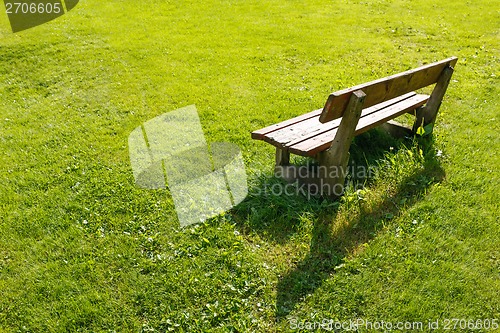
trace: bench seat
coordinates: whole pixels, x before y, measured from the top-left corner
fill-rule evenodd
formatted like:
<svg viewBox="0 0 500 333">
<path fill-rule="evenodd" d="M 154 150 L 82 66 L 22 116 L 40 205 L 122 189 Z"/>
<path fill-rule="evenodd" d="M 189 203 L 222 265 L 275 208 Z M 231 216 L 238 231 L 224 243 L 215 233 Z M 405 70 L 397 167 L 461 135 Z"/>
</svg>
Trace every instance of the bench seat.
<svg viewBox="0 0 500 333">
<path fill-rule="evenodd" d="M 265 141 L 281 149 L 286 150 L 297 155 L 313 157 L 322 151 L 330 147 L 334 139 L 341 121 L 341 118 L 325 123 L 321 123 L 319 119 L 323 109 L 319 109 L 285 121 L 252 132 L 252 138 Z M 412 112 L 417 108 L 422 106 L 429 100 L 429 95 L 419 94 L 411 92 L 375 105 L 362 110 L 361 116 L 355 130 L 355 136 L 408 112 Z"/>
</svg>

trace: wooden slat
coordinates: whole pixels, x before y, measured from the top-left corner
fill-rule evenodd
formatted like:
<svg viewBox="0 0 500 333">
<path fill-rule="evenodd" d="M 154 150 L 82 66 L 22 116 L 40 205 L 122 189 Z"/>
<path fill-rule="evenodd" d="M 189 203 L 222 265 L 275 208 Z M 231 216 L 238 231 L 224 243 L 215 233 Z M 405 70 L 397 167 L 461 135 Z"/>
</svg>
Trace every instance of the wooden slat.
<svg viewBox="0 0 500 333">
<path fill-rule="evenodd" d="M 320 117 L 320 122 L 324 123 L 338 118 L 342 117 L 350 97 L 354 91 L 362 90 L 367 96 L 364 102 L 366 108 L 368 107 L 411 91 L 423 88 L 437 82 L 440 75 L 445 68 L 456 66 L 457 57 L 452 57 L 447 59 L 391 76 L 359 85 L 330 94 Z"/>
<path fill-rule="evenodd" d="M 417 108 L 425 104 L 430 97 L 427 95 L 418 94 L 402 102 L 383 109 L 378 112 L 370 114 L 365 117 L 361 118 L 356 129 L 356 136 L 371 129 L 381 124 L 386 122 L 391 119 L 395 118 L 405 113 L 409 110 Z"/>
<path fill-rule="evenodd" d="M 340 123 L 340 119 L 335 120 L 326 124 L 320 123 L 318 117 L 314 117 L 270 133 L 265 136 L 264 140 L 269 143 L 278 147 L 289 147 L 302 141 L 304 141 L 328 131 L 332 130 L 333 128 L 338 127 Z M 363 117 L 409 98 L 416 95 L 415 91 L 387 101 L 363 110 L 362 117 Z"/>
<path fill-rule="evenodd" d="M 376 112 L 368 113 L 364 110 L 368 110 L 372 108 L 363 109 L 363 113 L 356 127 L 355 135 L 358 135 L 362 133 L 402 114 L 423 105 L 428 100 L 429 96 L 425 95 L 417 94 L 398 103 L 389 106 Z M 321 134 L 287 147 L 291 152 L 298 155 L 307 156 L 313 156 L 329 147 L 335 136 L 338 126 Z"/>
<path fill-rule="evenodd" d="M 251 136 L 253 139 L 264 140 L 264 137 L 270 133 L 281 129 L 282 128 L 293 125 L 299 122 L 312 118 L 316 118 L 322 113 L 322 108 L 317 110 L 313 111 L 287 120 L 252 132 Z"/>
<path fill-rule="evenodd" d="M 288 142 L 294 141 L 298 139 L 305 139 L 309 136 L 313 136 L 325 131 L 333 127 L 329 124 L 323 124 L 319 122 L 319 115 L 317 116 L 284 128 L 266 135 L 265 141 L 271 144 L 276 145 L 286 146 Z M 338 124 L 333 124 L 334 126 L 338 126 Z"/>
</svg>

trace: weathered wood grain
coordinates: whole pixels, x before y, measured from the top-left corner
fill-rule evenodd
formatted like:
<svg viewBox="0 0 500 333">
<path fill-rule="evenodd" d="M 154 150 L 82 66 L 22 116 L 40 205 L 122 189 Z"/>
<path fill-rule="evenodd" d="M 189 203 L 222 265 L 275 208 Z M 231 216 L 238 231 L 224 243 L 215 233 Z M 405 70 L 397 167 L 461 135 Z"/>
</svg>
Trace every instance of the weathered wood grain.
<svg viewBox="0 0 500 333">
<path fill-rule="evenodd" d="M 385 122 L 409 111 L 417 108 L 422 105 L 428 100 L 429 96 L 426 95 L 417 94 L 400 102 L 378 110 L 376 112 L 364 114 L 364 109 L 355 131 L 355 135 L 358 135 L 367 131 Z M 328 148 L 332 142 L 336 134 L 337 127 L 334 127 L 329 130 L 317 135 L 310 137 L 306 140 L 291 144 L 286 145 L 290 152 L 298 155 L 307 156 L 314 156 L 320 152 Z"/>
<path fill-rule="evenodd" d="M 288 147 L 316 136 L 332 130 L 339 126 L 340 122 L 340 119 L 335 120 L 324 124 L 324 123 L 319 122 L 319 115 L 312 118 L 305 118 L 298 122 L 282 122 L 276 125 L 274 130 L 264 135 L 261 135 L 259 138 L 277 147 Z M 416 93 L 412 92 L 365 109 L 362 112 L 362 117 L 364 117 L 377 112 L 387 107 L 391 106 L 416 95 Z"/>
<path fill-rule="evenodd" d="M 445 68 L 456 66 L 457 57 L 452 57 L 447 59 L 391 76 L 380 79 L 359 85 L 330 94 L 324 107 L 319 120 L 324 123 L 342 117 L 350 97 L 354 91 L 363 90 L 367 96 L 365 102 L 365 107 L 368 107 L 403 94 L 428 86 L 436 82 Z"/>
</svg>

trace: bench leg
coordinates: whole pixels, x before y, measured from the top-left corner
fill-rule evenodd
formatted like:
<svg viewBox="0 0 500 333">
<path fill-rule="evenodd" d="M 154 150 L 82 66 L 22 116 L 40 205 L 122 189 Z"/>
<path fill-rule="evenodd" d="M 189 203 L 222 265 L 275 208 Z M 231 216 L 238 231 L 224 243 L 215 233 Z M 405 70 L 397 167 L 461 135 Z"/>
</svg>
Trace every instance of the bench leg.
<svg viewBox="0 0 500 333">
<path fill-rule="evenodd" d="M 274 171 L 274 175 L 277 177 L 287 181 L 287 182 L 292 183 L 297 180 L 297 174 L 295 166 L 290 165 L 290 151 L 276 147 L 276 159 Z"/>
<path fill-rule="evenodd" d="M 413 128 L 413 132 L 418 134 L 418 128 L 423 127 L 425 131 L 424 135 L 431 134 L 437 115 L 439 109 L 444 96 L 454 71 L 452 67 L 448 67 L 443 70 L 435 86 L 427 103 L 424 107 L 417 109 L 416 115 L 416 119 Z"/>
<path fill-rule="evenodd" d="M 323 196 L 336 197 L 342 195 L 344 188 L 344 183 L 347 172 L 347 166 L 349 158 L 349 149 L 354 135 L 355 129 L 360 118 L 364 100 L 366 96 L 363 91 L 359 90 L 351 95 L 348 106 L 345 111 L 335 137 L 330 148 L 319 155 L 319 177 L 321 193 Z"/>
<path fill-rule="evenodd" d="M 287 150 L 282 149 L 277 147 L 276 150 L 276 166 L 285 166 L 290 164 L 290 152 Z"/>
</svg>

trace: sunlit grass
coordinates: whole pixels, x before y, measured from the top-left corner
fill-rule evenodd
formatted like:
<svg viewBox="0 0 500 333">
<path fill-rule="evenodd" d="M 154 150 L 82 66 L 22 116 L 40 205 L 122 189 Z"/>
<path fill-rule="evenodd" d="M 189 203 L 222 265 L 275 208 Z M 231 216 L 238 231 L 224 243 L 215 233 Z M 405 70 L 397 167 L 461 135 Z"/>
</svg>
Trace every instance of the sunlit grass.
<svg viewBox="0 0 500 333">
<path fill-rule="evenodd" d="M 123 332 L 154 331 L 199 332 L 222 331 L 244 332 L 289 331 L 291 317 L 301 321 L 332 319 L 343 321 L 359 318 L 374 321 L 423 321 L 449 318 L 482 319 L 499 317 L 498 147 L 499 82 L 498 17 L 494 1 L 439 3 L 427 0 L 410 1 L 256 2 L 81 1 L 71 12 L 49 23 L 12 35 L 5 15 L 0 17 L 0 330 L 8 332 Z M 356 139 L 351 150 L 352 162 L 378 169 L 361 190 L 353 187 L 337 202 L 300 196 L 274 195 L 269 189 L 280 182 L 271 176 L 274 152 L 270 145 L 249 139 L 251 131 L 321 107 L 330 92 L 454 55 L 460 58 L 439 115 L 432 140 L 396 140 L 374 130 Z M 169 190 L 147 191 L 134 186 L 127 145 L 128 134 L 142 123 L 161 114 L 195 103 L 208 142 L 225 141 L 238 144 L 245 160 L 250 186 L 250 197 L 231 211 L 197 226 L 180 229 Z"/>
</svg>

